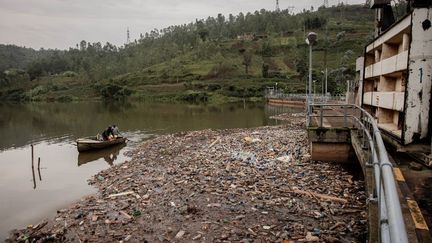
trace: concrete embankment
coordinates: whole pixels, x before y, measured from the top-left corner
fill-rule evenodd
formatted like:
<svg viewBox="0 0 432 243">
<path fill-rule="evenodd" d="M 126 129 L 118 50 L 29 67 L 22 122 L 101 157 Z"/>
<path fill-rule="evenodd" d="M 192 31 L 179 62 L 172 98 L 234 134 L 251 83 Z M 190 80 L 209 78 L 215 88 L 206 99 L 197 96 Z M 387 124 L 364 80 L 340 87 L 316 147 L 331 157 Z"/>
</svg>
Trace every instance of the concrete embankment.
<svg viewBox="0 0 432 243">
<path fill-rule="evenodd" d="M 173 134 L 158 137 L 143 144 L 133 153 L 131 161 L 113 167 L 94 176 L 90 182 L 100 190 L 97 194 L 84 198 L 80 202 L 58 212 L 55 218 L 22 230 L 16 230 L 11 235 L 11 241 L 42 240 L 85 242 L 111 242 L 115 241 L 144 242 L 174 241 L 179 242 L 215 242 L 234 241 L 251 242 L 258 240 L 265 242 L 315 241 L 338 242 L 360 242 L 366 240 L 367 228 L 366 195 L 364 191 L 364 182 L 353 177 L 338 164 L 312 162 L 310 158 L 307 137 L 304 127 L 304 118 L 293 116 L 286 125 L 251 129 L 209 130 Z"/>
</svg>

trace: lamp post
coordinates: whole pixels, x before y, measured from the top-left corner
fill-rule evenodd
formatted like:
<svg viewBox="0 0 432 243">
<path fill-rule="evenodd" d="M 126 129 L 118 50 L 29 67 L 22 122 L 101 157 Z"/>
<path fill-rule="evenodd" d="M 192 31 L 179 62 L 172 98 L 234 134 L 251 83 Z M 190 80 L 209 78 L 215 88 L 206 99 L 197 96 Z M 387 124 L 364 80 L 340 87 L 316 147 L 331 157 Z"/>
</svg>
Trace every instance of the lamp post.
<svg viewBox="0 0 432 243">
<path fill-rule="evenodd" d="M 307 35 L 306 42 L 309 46 L 309 83 L 308 102 L 308 113 L 310 116 L 311 111 L 310 107 L 312 95 L 312 47 L 317 41 L 317 35 L 315 32 L 311 32 Z"/>
<path fill-rule="evenodd" d="M 328 69 L 326 67 L 324 71 L 321 71 L 321 74 L 323 74 L 323 79 L 321 80 L 323 80 L 322 84 L 323 82 L 323 86 L 322 88 L 324 97 L 325 96 L 327 96 L 327 91 L 328 93 L 327 88 L 328 73 Z"/>
</svg>

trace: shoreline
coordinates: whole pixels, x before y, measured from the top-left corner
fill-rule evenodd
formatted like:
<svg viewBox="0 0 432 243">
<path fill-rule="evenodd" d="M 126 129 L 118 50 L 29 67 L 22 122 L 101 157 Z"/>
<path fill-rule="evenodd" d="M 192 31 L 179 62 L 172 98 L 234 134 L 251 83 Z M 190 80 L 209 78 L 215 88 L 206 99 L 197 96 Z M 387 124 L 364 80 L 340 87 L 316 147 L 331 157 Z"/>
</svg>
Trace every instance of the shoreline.
<svg viewBox="0 0 432 243">
<path fill-rule="evenodd" d="M 292 117 L 289 124 L 245 129 L 206 130 L 163 135 L 143 143 L 131 153 L 132 159 L 96 174 L 89 182 L 99 190 L 96 194 L 83 198 L 79 202 L 59 211 L 54 219 L 43 221 L 37 225 L 11 233 L 9 241 L 43 240 L 66 241 L 115 241 L 146 242 L 172 241 L 181 242 L 199 241 L 210 242 L 237 241 L 250 242 L 254 240 L 273 241 L 291 240 L 304 241 L 327 241 L 332 242 L 340 240 L 361 241 L 367 236 L 366 194 L 363 181 L 355 179 L 339 165 L 311 162 L 304 127 L 304 118 Z"/>
</svg>

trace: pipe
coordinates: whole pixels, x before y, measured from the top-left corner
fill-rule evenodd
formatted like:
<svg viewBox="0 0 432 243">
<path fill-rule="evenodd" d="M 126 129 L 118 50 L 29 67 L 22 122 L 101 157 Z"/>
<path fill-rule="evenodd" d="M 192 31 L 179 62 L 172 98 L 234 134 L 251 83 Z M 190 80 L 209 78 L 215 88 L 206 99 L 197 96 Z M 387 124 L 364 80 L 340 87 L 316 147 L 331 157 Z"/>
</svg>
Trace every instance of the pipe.
<svg viewBox="0 0 432 243">
<path fill-rule="evenodd" d="M 376 150 L 374 145 L 374 141 L 370 134 L 370 133 L 361 120 L 354 116 L 351 117 L 358 122 L 368 138 L 368 140 L 372 155 L 373 159 L 372 159 L 374 170 L 375 186 L 378 190 L 377 195 L 377 200 L 379 212 L 379 221 L 378 223 L 380 227 L 380 234 L 381 242 L 385 243 L 390 242 L 390 232 L 388 223 L 387 204 L 385 200 L 381 200 L 385 197 L 383 186 L 380 180 L 380 168 Z"/>
</svg>

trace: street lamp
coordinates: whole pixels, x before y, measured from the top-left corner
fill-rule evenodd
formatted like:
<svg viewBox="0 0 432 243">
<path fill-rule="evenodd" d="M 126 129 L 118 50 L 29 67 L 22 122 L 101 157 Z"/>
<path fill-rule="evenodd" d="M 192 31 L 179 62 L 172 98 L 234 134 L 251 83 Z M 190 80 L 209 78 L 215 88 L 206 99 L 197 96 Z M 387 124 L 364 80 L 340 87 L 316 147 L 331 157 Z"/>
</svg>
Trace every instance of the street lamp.
<svg viewBox="0 0 432 243">
<path fill-rule="evenodd" d="M 311 102 L 312 90 L 312 46 L 316 44 L 317 40 L 317 35 L 315 32 L 311 32 L 307 34 L 306 42 L 309 46 L 309 84 L 308 103 L 308 114 L 312 113 L 309 106 Z"/>
</svg>

